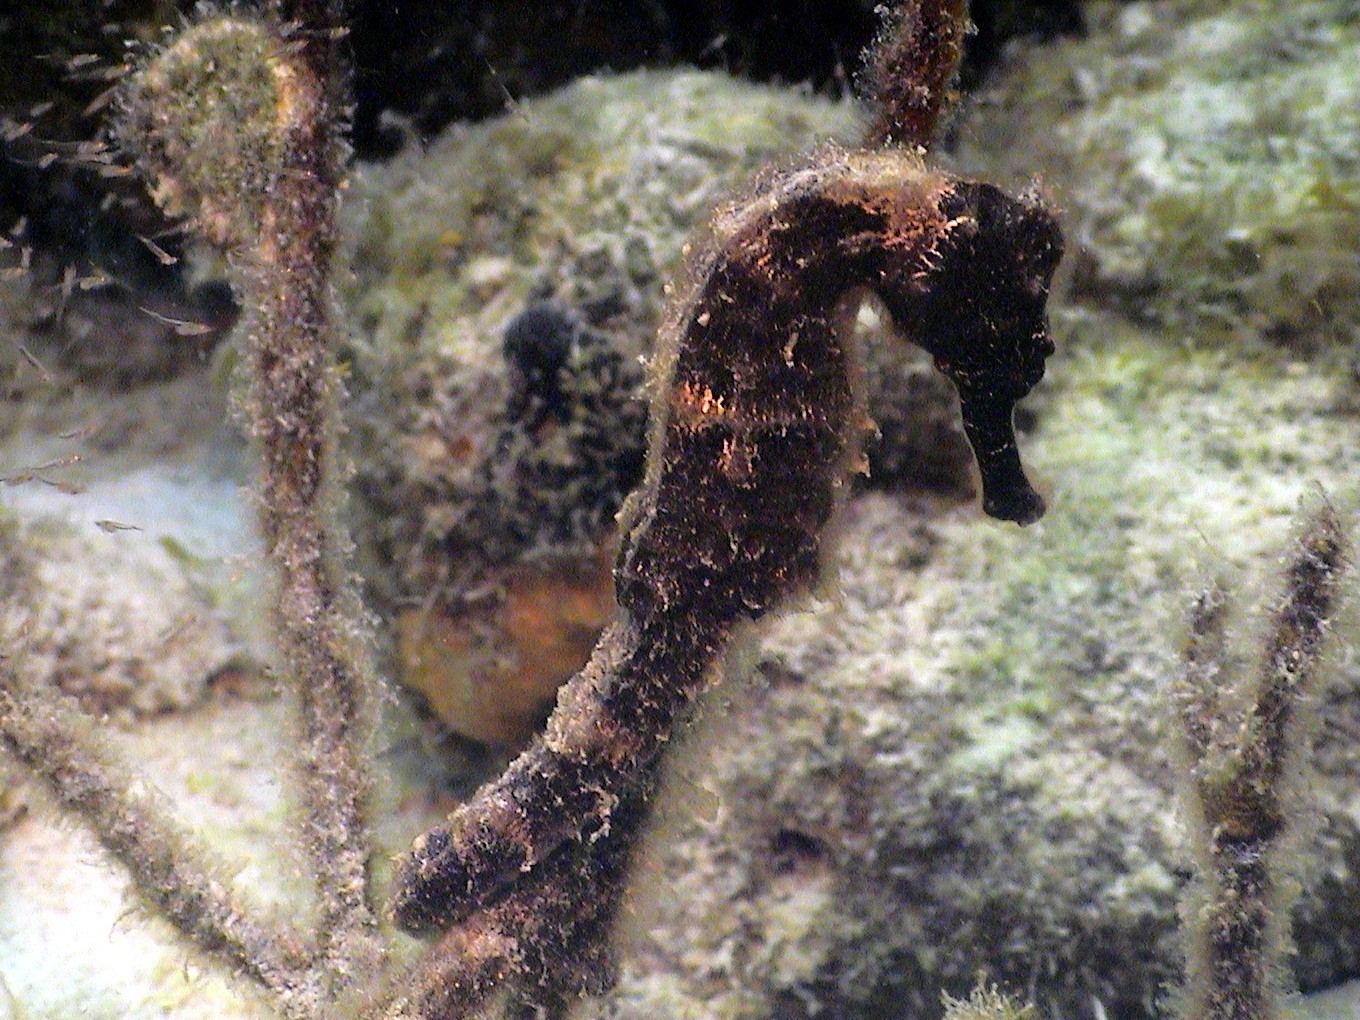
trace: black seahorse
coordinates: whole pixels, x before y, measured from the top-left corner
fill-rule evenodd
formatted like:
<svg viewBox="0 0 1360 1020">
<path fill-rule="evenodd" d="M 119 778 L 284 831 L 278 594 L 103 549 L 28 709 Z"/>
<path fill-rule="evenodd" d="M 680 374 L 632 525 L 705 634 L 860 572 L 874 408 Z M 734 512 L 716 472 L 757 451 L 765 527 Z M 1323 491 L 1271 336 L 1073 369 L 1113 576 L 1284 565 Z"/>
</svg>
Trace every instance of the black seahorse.
<svg viewBox="0 0 1360 1020">
<path fill-rule="evenodd" d="M 718 674 L 726 651 L 742 629 L 814 583 L 828 524 L 862 462 L 862 438 L 872 426 L 864 411 L 851 323 L 866 292 L 877 294 L 903 338 L 926 349 L 959 391 L 965 431 L 979 464 L 986 513 L 1022 524 L 1035 521 L 1045 507 L 1022 471 L 1012 424 L 1014 405 L 1037 383 L 1052 349 L 1044 307 L 1062 247 L 1058 226 L 1041 204 L 928 169 L 910 151 L 888 150 L 824 151 L 812 167 L 771 178 L 753 197 L 718 214 L 708 244 L 691 259 L 691 284 L 662 333 L 655 369 L 647 477 L 621 513 L 623 538 L 615 572 L 619 610 L 584 669 L 563 688 L 544 736 L 440 826 L 420 837 L 402 867 L 393 915 L 404 928 L 421 931 L 455 924 L 573 837 L 606 831 L 611 812 L 659 755 L 683 711 Z"/>
</svg>

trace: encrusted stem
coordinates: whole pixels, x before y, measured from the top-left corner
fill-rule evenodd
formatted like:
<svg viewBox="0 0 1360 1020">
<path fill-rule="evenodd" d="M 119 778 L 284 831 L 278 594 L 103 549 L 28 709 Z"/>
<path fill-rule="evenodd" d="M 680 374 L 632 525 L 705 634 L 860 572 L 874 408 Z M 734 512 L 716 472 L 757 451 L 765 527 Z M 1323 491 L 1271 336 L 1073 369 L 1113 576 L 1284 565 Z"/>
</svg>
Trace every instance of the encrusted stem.
<svg viewBox="0 0 1360 1020">
<path fill-rule="evenodd" d="M 193 842 L 145 792 L 95 732 L 93 723 L 62 694 L 20 683 L 8 663 L 0 659 L 0 745 L 46 780 L 62 806 L 82 818 L 108 852 L 127 867 L 140 894 L 201 950 L 229 961 L 277 996 L 292 1016 L 310 1017 L 306 942 L 297 931 L 279 924 L 267 924 L 238 903 L 224 881 L 215 874 Z"/>
<path fill-rule="evenodd" d="M 1233 684 L 1225 659 L 1225 600 L 1216 588 L 1198 599 L 1192 619 L 1184 674 L 1172 692 L 1181 717 L 1184 747 L 1189 769 L 1187 793 L 1203 884 L 1202 901 L 1188 909 L 1189 958 L 1184 1015 L 1188 1020 L 1275 1020 L 1283 1015 L 1277 975 L 1287 937 L 1288 904 L 1281 890 L 1282 848 L 1297 810 L 1290 807 L 1285 784 L 1311 733 L 1306 705 L 1317 682 L 1319 657 L 1349 555 L 1349 546 L 1333 508 L 1325 504 L 1310 514 L 1287 567 L 1284 596 L 1272 617 L 1263 663 L 1240 716 L 1224 717 L 1225 707 L 1239 700 L 1222 696 Z"/>
<path fill-rule="evenodd" d="M 376 960 L 375 917 L 368 901 L 367 868 L 370 846 L 364 803 L 368 788 L 367 757 L 372 696 L 363 663 L 362 639 L 344 578 L 332 509 L 337 495 L 333 414 L 339 385 L 332 355 L 334 316 L 330 277 L 334 245 L 334 222 L 341 171 L 341 146 L 335 132 L 341 115 L 333 95 L 336 4 L 304 3 L 295 10 L 296 59 L 279 83 L 281 158 L 261 207 L 259 239 L 235 253 L 248 281 L 246 296 L 250 311 L 250 421 L 262 457 L 259 502 L 269 554 L 279 573 L 277 611 L 280 644 L 301 704 L 307 837 L 320 901 L 318 964 L 336 993 Z"/>
</svg>

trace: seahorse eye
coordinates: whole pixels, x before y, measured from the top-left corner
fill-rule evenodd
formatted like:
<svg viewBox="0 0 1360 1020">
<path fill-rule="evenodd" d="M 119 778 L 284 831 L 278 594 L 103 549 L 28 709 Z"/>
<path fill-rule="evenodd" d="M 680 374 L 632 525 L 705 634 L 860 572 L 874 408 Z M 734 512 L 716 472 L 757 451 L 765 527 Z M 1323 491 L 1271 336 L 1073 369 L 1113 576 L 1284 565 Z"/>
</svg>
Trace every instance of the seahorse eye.
<svg viewBox="0 0 1360 1020">
<path fill-rule="evenodd" d="M 1019 219 L 1014 235 L 1017 246 L 1017 254 L 1025 263 L 1028 271 L 1030 290 L 1037 297 L 1046 297 L 1054 275 L 1063 255 L 1063 240 L 1057 221 L 1049 211 L 1037 204 L 1026 204 L 1024 212 Z"/>
</svg>

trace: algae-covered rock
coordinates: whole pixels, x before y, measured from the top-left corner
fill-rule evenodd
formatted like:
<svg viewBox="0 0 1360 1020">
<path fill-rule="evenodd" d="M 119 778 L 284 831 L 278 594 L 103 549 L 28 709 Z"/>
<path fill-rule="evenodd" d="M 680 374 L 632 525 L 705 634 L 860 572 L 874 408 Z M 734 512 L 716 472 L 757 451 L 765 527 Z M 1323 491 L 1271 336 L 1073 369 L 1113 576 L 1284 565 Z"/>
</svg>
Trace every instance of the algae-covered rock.
<svg viewBox="0 0 1360 1020">
<path fill-rule="evenodd" d="M 1011 65 L 977 101 L 963 154 L 966 163 L 1020 179 L 1037 176 L 1067 212 L 1074 252 L 1070 267 L 1081 294 L 1166 327 L 1175 341 L 1222 342 L 1258 337 L 1306 350 L 1352 340 L 1360 327 L 1354 296 L 1360 275 L 1360 21 L 1351 0 L 1258 0 L 1229 4 L 1191 0 L 1090 5 L 1088 37 L 1017 51 Z"/>
<path fill-rule="evenodd" d="M 642 368 L 668 301 L 663 284 L 681 270 L 681 248 L 720 203 L 759 170 L 859 129 L 853 106 L 735 81 L 719 74 L 648 72 L 585 80 L 490 123 L 452 128 L 428 149 L 357 171 L 350 195 L 352 277 L 341 289 L 358 329 L 349 359 L 359 538 L 379 605 L 398 617 L 398 658 L 408 683 L 424 691 L 447 724 L 481 741 L 516 744 L 545 713 L 557 684 L 582 663 L 605 616 L 583 622 L 582 607 L 611 605 L 610 560 L 616 510 L 641 477 L 646 418 Z M 870 408 L 884 435 L 869 457 L 877 484 L 969 492 L 972 472 L 949 388 L 920 357 L 869 327 Z M 549 661 L 524 649 L 545 637 L 564 648 Z M 458 706 L 488 704 L 500 701 L 498 723 Z M 518 613 L 516 599 L 543 611 Z"/>
</svg>

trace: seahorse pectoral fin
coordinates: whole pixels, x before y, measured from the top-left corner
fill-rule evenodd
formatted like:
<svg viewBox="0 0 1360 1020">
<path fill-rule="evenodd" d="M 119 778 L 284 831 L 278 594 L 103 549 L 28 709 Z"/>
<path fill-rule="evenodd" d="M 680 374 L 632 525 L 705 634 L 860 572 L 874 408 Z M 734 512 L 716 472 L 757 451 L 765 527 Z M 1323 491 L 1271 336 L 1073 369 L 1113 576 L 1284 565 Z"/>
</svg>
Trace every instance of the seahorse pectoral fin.
<svg viewBox="0 0 1360 1020">
<path fill-rule="evenodd" d="M 960 391 L 965 436 L 973 449 L 981 477 L 984 512 L 997 519 L 1014 522 L 1022 526 L 1036 522 L 1046 511 L 1045 502 L 1026 477 L 1020 458 L 1013 422 L 1015 400 L 984 393 L 972 394 Z"/>
</svg>

